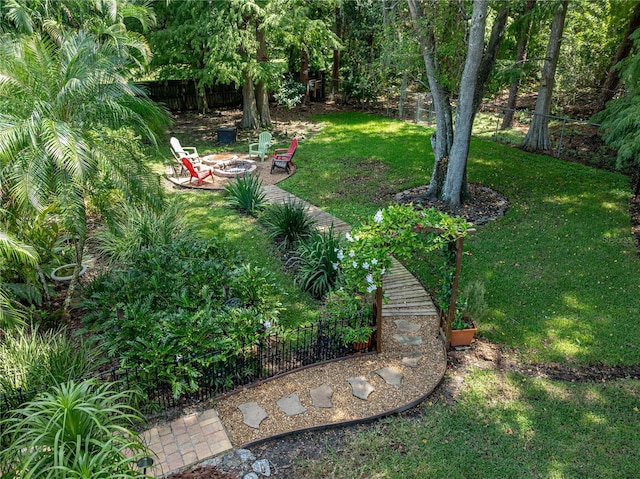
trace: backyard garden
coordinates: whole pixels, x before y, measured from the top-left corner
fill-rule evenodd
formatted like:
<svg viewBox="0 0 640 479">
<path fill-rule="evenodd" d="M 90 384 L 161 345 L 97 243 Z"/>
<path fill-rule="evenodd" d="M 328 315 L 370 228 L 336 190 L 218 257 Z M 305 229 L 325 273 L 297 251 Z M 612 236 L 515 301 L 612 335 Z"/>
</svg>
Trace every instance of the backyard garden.
<svg viewBox="0 0 640 479">
<path fill-rule="evenodd" d="M 588 473 L 594 477 L 633 477 L 639 472 L 633 459 L 638 438 L 638 375 L 637 350 L 640 340 L 633 327 L 640 313 L 637 278 L 640 263 L 631 228 L 629 178 L 614 173 L 505 146 L 474 138 L 470 152 L 469 179 L 507 197 L 510 206 L 504 216 L 477 227 L 465 244 L 462 284 L 479 279 L 486 285 L 489 313 L 478 325 L 480 338 L 470 350 L 450 353 L 450 370 L 442 386 L 423 405 L 401 417 L 384 420 L 376 425 L 342 431 L 300 435 L 255 448 L 253 452 L 288 470 L 289 477 L 334 477 L 361 476 L 416 477 L 448 475 L 455 477 L 579 477 Z M 343 112 L 312 117 L 322 130 L 301 142 L 297 173 L 278 185 L 356 225 L 393 201 L 397 192 L 423 186 L 431 169 L 423 150 L 431 130 L 365 113 Z M 437 291 L 441 259 L 410 255 L 402 260 L 431 291 Z"/>
</svg>

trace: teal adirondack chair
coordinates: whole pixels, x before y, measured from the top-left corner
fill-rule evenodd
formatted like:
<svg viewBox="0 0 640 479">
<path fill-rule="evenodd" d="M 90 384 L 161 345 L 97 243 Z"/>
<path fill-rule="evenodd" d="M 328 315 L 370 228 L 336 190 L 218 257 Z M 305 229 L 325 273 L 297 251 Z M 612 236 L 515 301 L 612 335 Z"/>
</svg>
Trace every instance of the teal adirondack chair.
<svg viewBox="0 0 640 479">
<path fill-rule="evenodd" d="M 272 136 L 269 132 L 265 131 L 260 134 L 258 143 L 251 143 L 249 146 L 249 159 L 251 159 L 251 155 L 254 154 L 260 157 L 262 162 L 264 162 L 264 158 L 267 151 L 271 144 Z"/>
</svg>

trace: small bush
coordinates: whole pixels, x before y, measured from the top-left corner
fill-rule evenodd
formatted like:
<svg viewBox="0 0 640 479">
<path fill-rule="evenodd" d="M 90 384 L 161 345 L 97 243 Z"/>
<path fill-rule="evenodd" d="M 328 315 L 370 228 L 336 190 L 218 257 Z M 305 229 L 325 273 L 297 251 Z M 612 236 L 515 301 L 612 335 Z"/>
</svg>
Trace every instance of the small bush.
<svg viewBox="0 0 640 479">
<path fill-rule="evenodd" d="M 236 176 L 235 182 L 230 182 L 225 188 L 227 196 L 227 204 L 238 210 L 254 216 L 263 209 L 266 203 L 266 196 L 262 188 L 261 183 L 257 176 L 245 175 L 242 177 Z"/>
<path fill-rule="evenodd" d="M 303 289 L 319 299 L 325 296 L 333 289 L 339 278 L 340 270 L 338 266 L 338 252 L 341 248 L 340 238 L 335 234 L 332 226 L 328 231 L 323 232 L 315 231 L 308 240 L 299 244 L 293 259 L 298 264 L 295 276 L 297 284 Z"/>
<path fill-rule="evenodd" d="M 265 211 L 261 219 L 263 223 L 266 227 L 272 239 L 281 241 L 281 246 L 286 249 L 292 246 L 302 240 L 309 238 L 316 228 L 316 222 L 309 216 L 307 208 L 303 202 L 295 199 L 294 201 L 272 204 Z"/>
</svg>

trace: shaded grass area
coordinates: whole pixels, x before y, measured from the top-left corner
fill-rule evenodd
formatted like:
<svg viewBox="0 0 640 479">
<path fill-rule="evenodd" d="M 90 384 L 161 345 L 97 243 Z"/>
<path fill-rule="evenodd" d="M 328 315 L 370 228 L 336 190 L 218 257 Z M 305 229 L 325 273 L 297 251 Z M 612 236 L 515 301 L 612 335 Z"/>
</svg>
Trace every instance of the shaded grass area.
<svg viewBox="0 0 640 479">
<path fill-rule="evenodd" d="M 465 378 L 466 388 L 453 406 L 439 399 L 423 404 L 419 418 L 392 418 L 380 422 L 365 432 L 347 434 L 343 447 L 318 460 L 305 462 L 298 469 L 296 477 L 328 477 L 431 478 L 449 477 L 454 478 L 575 478 L 586 477 L 603 478 L 640 477 L 640 464 L 637 447 L 640 440 L 638 403 L 640 382 L 636 381 L 617 381 L 606 384 L 562 383 L 491 370 L 476 370 Z"/>
<path fill-rule="evenodd" d="M 308 294 L 303 292 L 294 284 L 293 277 L 284 271 L 282 262 L 265 230 L 254 217 L 239 214 L 226 205 L 222 193 L 198 190 L 179 190 L 171 193 L 184 205 L 184 210 L 189 219 L 205 237 L 217 236 L 226 237 L 232 246 L 238 249 L 245 260 L 271 271 L 276 281 L 283 291 L 281 301 L 285 309 L 281 313 L 280 324 L 288 329 L 313 322 L 317 319 L 319 306 Z"/>
<path fill-rule="evenodd" d="M 526 152 L 481 139 L 473 139 L 469 159 L 469 181 L 489 186 L 509 198 L 510 208 L 504 218 L 481 227 L 465 244 L 471 255 L 463 263 L 463 283 L 478 279 L 486 283 L 490 314 L 479 326 L 479 333 L 489 339 L 519 349 L 525 362 L 573 361 L 585 364 L 637 364 L 640 350 L 640 330 L 636 327 L 640 316 L 640 261 L 635 252 L 628 213 L 630 193 L 628 179 L 621 175 Z M 431 129 L 362 113 L 342 113 L 317 117 L 325 125 L 322 132 L 301 143 L 297 155 L 298 173 L 279 185 L 354 225 L 392 201 L 394 192 L 428 183 L 433 161 L 429 140 Z M 425 284 L 435 288 L 434 275 L 441 259 L 416 257 L 403 261 Z"/>
</svg>

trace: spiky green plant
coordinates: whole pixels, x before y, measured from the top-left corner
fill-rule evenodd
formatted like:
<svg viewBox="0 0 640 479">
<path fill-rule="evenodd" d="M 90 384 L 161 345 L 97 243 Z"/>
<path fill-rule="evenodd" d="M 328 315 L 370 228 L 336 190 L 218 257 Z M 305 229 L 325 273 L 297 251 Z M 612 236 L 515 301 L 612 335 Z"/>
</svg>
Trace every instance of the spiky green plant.
<svg viewBox="0 0 640 479">
<path fill-rule="evenodd" d="M 113 263 L 128 263 L 139 257 L 144 248 L 156 248 L 171 244 L 177 236 L 188 230 L 183 213 L 175 202 L 160 211 L 146 205 L 123 204 L 119 218 L 112 227 L 106 227 L 96 232 L 93 237 L 97 244 L 99 253 Z"/>
<path fill-rule="evenodd" d="M 309 292 L 315 297 L 319 299 L 323 297 L 333 289 L 340 275 L 338 252 L 341 248 L 341 239 L 335 233 L 332 225 L 330 229 L 324 232 L 316 231 L 305 241 L 298 244 L 293 260 L 297 265 L 296 276 L 296 283 L 304 290 Z"/>
<path fill-rule="evenodd" d="M 296 199 L 292 201 L 271 204 L 263 213 L 261 220 L 266 227 L 272 239 L 280 241 L 280 246 L 286 249 L 290 247 L 302 240 L 309 238 L 316 228 L 316 221 L 311 218 L 308 212 L 308 209 L 304 202 Z"/>
<path fill-rule="evenodd" d="M 2 421 L 3 438 L 7 445 L 0 453 L 0 468 L 3 472 L 3 477 L 66 479 L 71 477 L 94 478 L 134 478 L 145 477 L 136 470 L 136 461 L 149 453 L 141 439 L 132 429 L 141 419 L 141 415 L 128 404 L 129 392 L 115 392 L 110 384 L 96 385 L 91 379 L 78 383 L 73 381 L 57 386 L 50 392 L 42 394 L 19 409 L 9 418 Z"/>
<path fill-rule="evenodd" d="M 225 188 L 227 196 L 227 204 L 238 210 L 254 216 L 263 209 L 266 203 L 266 196 L 262 188 L 261 182 L 257 176 L 245 175 L 243 177 L 237 176 L 234 182 L 228 183 Z"/>
<path fill-rule="evenodd" d="M 19 389 L 23 391 L 34 391 L 43 390 L 71 379 L 83 377 L 92 371 L 96 365 L 97 355 L 89 343 L 71 341 L 62 332 L 52 331 L 40 331 L 36 328 L 31 329 L 21 328 L 7 331 L 0 346 L 0 393 L 11 395 Z"/>
</svg>

